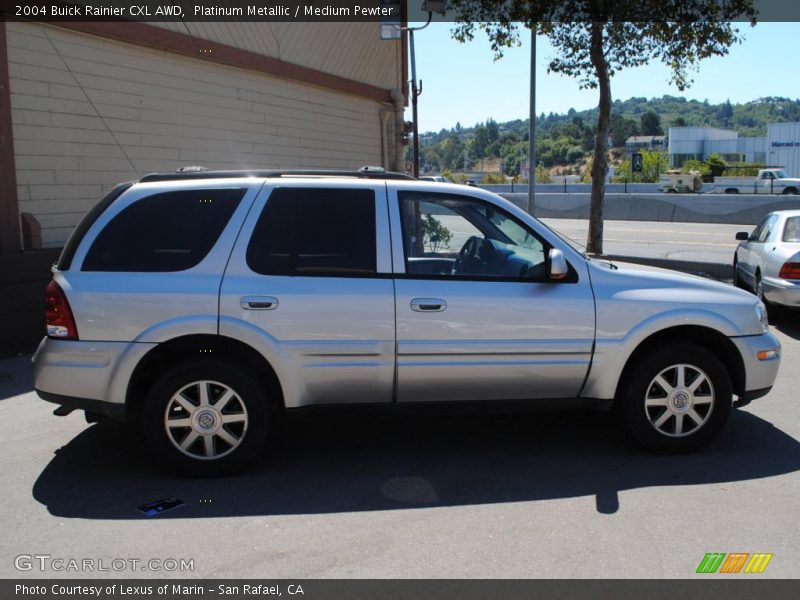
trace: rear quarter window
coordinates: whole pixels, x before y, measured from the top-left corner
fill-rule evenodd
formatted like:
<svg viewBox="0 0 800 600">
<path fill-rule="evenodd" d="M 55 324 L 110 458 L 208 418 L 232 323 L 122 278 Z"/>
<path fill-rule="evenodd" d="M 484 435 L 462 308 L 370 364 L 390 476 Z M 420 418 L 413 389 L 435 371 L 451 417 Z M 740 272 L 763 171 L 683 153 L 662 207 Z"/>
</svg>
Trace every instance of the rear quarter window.
<svg viewBox="0 0 800 600">
<path fill-rule="evenodd" d="M 189 269 L 197 265 L 210 252 L 245 193 L 246 189 L 208 189 L 164 192 L 144 197 L 124 209 L 109 222 L 92 243 L 82 265 L 82 271 L 174 272 Z"/>
</svg>

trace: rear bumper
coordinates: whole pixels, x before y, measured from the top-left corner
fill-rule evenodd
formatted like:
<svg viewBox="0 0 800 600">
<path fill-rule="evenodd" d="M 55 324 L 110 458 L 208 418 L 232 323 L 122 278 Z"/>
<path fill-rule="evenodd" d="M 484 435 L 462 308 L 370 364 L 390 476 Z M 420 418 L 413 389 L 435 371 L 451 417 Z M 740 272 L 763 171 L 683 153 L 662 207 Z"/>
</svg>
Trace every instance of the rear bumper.
<svg viewBox="0 0 800 600">
<path fill-rule="evenodd" d="M 771 303 L 793 308 L 800 308 L 800 284 L 795 282 L 776 278 L 763 278 L 762 283 L 765 298 Z"/>
<path fill-rule="evenodd" d="M 781 344 L 770 332 L 762 335 L 730 338 L 739 351 L 743 360 L 745 372 L 745 390 L 740 404 L 746 403 L 753 399 L 766 395 L 773 385 L 779 369 Z M 759 360 L 757 355 L 759 351 L 778 350 L 778 356 L 765 360 Z"/>
<path fill-rule="evenodd" d="M 157 345 L 145 343 L 71 341 L 43 338 L 32 360 L 34 367 L 34 387 L 39 396 L 46 400 L 60 404 L 67 409 L 81 409 L 111 417 L 124 416 L 127 387 L 134 369 L 144 355 Z"/>
</svg>

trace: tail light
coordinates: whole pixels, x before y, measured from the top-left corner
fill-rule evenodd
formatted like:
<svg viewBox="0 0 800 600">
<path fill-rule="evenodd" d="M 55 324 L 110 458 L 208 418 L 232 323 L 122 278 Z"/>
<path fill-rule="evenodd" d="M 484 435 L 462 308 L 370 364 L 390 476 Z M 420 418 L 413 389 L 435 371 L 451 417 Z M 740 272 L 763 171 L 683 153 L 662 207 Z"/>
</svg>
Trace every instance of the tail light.
<svg viewBox="0 0 800 600">
<path fill-rule="evenodd" d="M 78 335 L 77 329 L 72 312 L 66 297 L 61 288 L 56 282 L 51 280 L 46 289 L 46 314 L 47 336 L 51 338 L 66 340 L 78 340 Z"/>
<path fill-rule="evenodd" d="M 800 262 L 785 262 L 781 268 L 779 274 L 779 278 L 784 279 L 796 280 L 800 279 Z"/>
</svg>

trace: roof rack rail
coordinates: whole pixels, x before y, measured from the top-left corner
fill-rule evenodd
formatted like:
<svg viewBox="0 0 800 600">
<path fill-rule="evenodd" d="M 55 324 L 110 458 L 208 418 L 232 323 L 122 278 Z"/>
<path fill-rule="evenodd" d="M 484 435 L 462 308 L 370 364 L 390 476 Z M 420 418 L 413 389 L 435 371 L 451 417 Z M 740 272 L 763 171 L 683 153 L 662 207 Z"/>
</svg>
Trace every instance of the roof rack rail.
<svg viewBox="0 0 800 600">
<path fill-rule="evenodd" d="M 280 170 L 221 170 L 217 171 L 209 170 L 201 170 L 205 167 L 182 167 L 172 173 L 153 173 L 142 176 L 138 182 L 155 182 L 177 180 L 212 179 L 219 179 L 249 177 L 266 178 L 307 176 L 332 177 L 354 177 L 372 179 L 415 179 L 411 176 L 403 173 L 386 171 L 380 167 L 365 166 L 356 171 L 340 170 L 302 169 Z"/>
</svg>

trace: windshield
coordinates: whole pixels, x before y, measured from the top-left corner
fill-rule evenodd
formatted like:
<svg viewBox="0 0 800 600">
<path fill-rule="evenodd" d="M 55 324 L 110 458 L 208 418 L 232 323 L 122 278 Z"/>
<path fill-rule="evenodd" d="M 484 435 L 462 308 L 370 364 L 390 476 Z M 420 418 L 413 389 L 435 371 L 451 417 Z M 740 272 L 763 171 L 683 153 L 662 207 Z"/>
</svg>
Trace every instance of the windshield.
<svg viewBox="0 0 800 600">
<path fill-rule="evenodd" d="M 546 228 L 557 237 L 575 250 L 583 256 L 588 259 L 585 245 L 584 245 L 563 233 L 549 226 L 540 219 L 537 219 L 538 223 Z"/>
<path fill-rule="evenodd" d="M 774 171 L 774 174 L 776 178 L 780 179 L 787 178 L 787 176 L 784 171 Z"/>
</svg>

